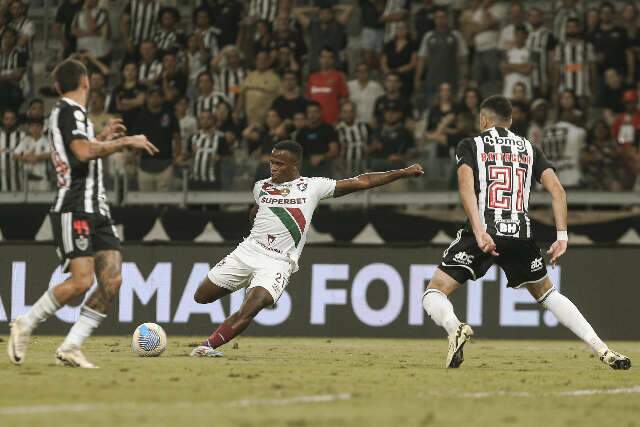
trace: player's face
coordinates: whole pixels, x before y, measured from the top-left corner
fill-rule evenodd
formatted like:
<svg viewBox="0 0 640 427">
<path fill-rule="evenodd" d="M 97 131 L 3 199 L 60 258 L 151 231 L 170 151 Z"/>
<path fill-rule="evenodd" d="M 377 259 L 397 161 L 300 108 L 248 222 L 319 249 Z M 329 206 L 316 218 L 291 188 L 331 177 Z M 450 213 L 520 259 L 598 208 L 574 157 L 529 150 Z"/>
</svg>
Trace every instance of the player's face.
<svg viewBox="0 0 640 427">
<path fill-rule="evenodd" d="M 298 174 L 298 164 L 293 154 L 285 150 L 273 150 L 270 159 L 270 168 L 272 180 L 275 183 L 281 183 L 290 181 L 296 178 Z"/>
</svg>

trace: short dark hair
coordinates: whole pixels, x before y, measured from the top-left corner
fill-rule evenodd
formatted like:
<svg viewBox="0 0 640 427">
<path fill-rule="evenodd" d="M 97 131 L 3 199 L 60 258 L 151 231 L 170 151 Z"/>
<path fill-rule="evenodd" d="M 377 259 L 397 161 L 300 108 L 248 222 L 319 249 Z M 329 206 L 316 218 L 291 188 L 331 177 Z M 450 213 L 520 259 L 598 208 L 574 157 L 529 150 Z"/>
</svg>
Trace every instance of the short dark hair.
<svg viewBox="0 0 640 427">
<path fill-rule="evenodd" d="M 565 25 L 569 23 L 574 23 L 581 27 L 581 21 L 576 17 L 568 17 L 565 22 Z"/>
<path fill-rule="evenodd" d="M 86 66 L 81 62 L 74 59 L 67 59 L 60 63 L 53 71 L 53 78 L 58 90 L 63 94 L 75 90 L 79 88 L 82 77 L 88 77 L 88 72 Z"/>
<path fill-rule="evenodd" d="M 494 95 L 485 99 L 480 106 L 480 110 L 488 110 L 492 112 L 502 120 L 507 121 L 511 119 L 512 115 L 512 106 L 510 101 L 505 97 L 501 95 Z"/>
<path fill-rule="evenodd" d="M 35 104 L 39 104 L 37 103 L 44 105 L 44 100 L 41 98 L 34 98 L 28 102 L 28 108 Z"/>
<path fill-rule="evenodd" d="M 307 108 L 310 107 L 316 107 L 322 110 L 322 106 L 321 105 L 318 101 L 314 100 L 309 100 L 307 104 Z"/>
<path fill-rule="evenodd" d="M 280 142 L 279 142 L 274 145 L 273 150 L 280 150 L 287 151 L 294 155 L 297 161 L 301 163 L 303 156 L 303 147 L 298 143 L 292 140 L 285 140 Z"/>
<path fill-rule="evenodd" d="M 181 18 L 181 16 L 177 8 L 171 7 L 165 7 L 161 8 L 158 14 L 158 20 L 160 21 L 162 17 L 164 14 L 168 13 L 172 14 L 177 23 L 178 22 L 179 22 Z"/>
<path fill-rule="evenodd" d="M 331 53 L 335 58 L 336 54 L 336 53 L 334 49 L 328 45 L 324 45 L 321 49 L 320 53 L 324 52 L 328 52 Z"/>
</svg>

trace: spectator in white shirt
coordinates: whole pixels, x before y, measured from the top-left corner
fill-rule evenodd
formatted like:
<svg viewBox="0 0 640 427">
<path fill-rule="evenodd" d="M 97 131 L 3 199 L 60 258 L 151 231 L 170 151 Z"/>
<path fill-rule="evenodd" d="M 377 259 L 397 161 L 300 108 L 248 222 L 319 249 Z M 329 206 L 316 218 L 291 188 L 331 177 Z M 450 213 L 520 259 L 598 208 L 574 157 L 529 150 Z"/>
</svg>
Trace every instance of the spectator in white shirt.
<svg viewBox="0 0 640 427">
<path fill-rule="evenodd" d="M 27 135 L 21 142 L 14 152 L 14 158 L 24 163 L 29 191 L 49 191 L 50 185 L 47 174 L 47 167 L 51 152 L 48 140 L 43 131 L 44 122 L 42 120 L 32 119 L 27 122 Z"/>
<path fill-rule="evenodd" d="M 85 50 L 89 52 L 94 56 L 104 63 L 109 64 L 111 51 L 110 32 L 109 16 L 107 10 L 98 7 L 98 0 L 85 0 L 83 7 L 74 18 L 72 26 L 72 33 L 77 39 L 77 46 L 78 50 Z"/>
<path fill-rule="evenodd" d="M 531 98 L 531 74 L 533 67 L 530 56 L 530 52 L 526 46 L 528 32 L 525 26 L 522 25 L 515 28 L 515 43 L 514 47 L 506 51 L 504 59 L 500 66 L 500 68 L 504 76 L 504 86 L 503 95 L 508 98 L 512 98 L 514 86 L 518 83 L 523 83 L 527 89 L 527 97 Z"/>
<path fill-rule="evenodd" d="M 515 28 L 520 25 L 525 25 L 529 29 L 528 23 L 526 23 L 526 14 L 524 6 L 521 2 L 517 1 L 511 3 L 510 7 L 509 22 L 500 32 L 499 47 L 500 50 L 505 51 L 515 46 Z"/>
<path fill-rule="evenodd" d="M 356 78 L 348 82 L 347 86 L 349 91 L 350 99 L 356 106 L 357 120 L 370 124 L 374 121 L 374 109 L 375 101 L 380 97 L 384 95 L 384 89 L 378 82 L 370 79 L 369 68 L 366 63 L 361 63 L 357 65 L 355 74 Z"/>
</svg>

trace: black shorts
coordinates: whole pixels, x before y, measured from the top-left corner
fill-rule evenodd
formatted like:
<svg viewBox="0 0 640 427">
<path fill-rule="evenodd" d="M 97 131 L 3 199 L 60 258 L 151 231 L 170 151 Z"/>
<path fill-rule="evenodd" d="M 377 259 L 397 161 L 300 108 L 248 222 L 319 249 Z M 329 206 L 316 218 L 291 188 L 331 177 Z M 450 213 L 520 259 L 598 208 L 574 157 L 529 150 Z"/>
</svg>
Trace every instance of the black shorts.
<svg viewBox="0 0 640 427">
<path fill-rule="evenodd" d="M 81 212 L 66 212 L 58 213 L 53 212 L 49 214 L 57 253 L 63 268 L 63 272 L 67 273 L 70 260 L 79 257 L 94 256 L 95 252 L 106 250 L 121 250 L 121 243 L 112 219 L 106 216 Z"/>
<path fill-rule="evenodd" d="M 494 264 L 500 266 L 504 271 L 508 280 L 508 287 L 515 288 L 528 284 L 540 282 L 547 276 L 546 265 L 542 254 L 536 243 L 531 240 L 522 240 L 503 238 L 492 236 L 497 247 L 498 257 L 482 252 L 478 246 L 474 234 L 465 230 L 459 230 L 457 237 L 445 251 L 439 268 L 461 284 L 470 279 L 476 280 L 484 276 L 489 268 Z"/>
</svg>

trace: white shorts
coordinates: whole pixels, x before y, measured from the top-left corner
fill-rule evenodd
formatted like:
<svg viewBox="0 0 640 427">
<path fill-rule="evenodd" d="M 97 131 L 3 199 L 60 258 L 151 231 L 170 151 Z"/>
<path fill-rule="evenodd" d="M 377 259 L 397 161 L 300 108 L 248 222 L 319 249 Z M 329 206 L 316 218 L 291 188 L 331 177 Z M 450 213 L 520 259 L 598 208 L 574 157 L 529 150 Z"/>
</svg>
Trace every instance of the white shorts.
<svg viewBox="0 0 640 427">
<path fill-rule="evenodd" d="M 250 288 L 261 287 L 267 290 L 273 298 L 274 303 L 278 301 L 289 281 L 292 270 L 292 263 L 265 255 L 257 250 L 253 250 L 247 245 L 239 245 L 235 250 L 224 258 L 209 271 L 208 278 L 216 285 L 234 292 L 243 288 Z"/>
</svg>

